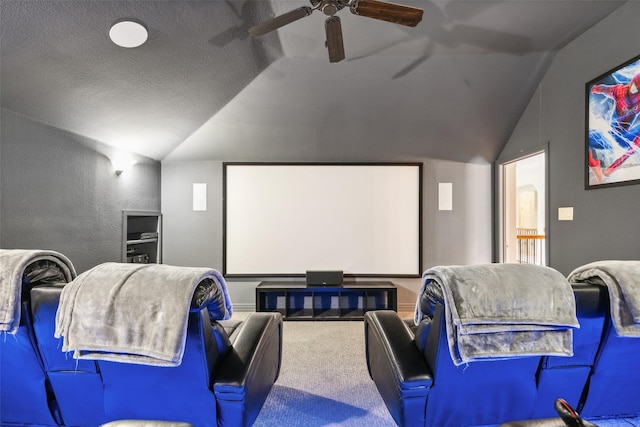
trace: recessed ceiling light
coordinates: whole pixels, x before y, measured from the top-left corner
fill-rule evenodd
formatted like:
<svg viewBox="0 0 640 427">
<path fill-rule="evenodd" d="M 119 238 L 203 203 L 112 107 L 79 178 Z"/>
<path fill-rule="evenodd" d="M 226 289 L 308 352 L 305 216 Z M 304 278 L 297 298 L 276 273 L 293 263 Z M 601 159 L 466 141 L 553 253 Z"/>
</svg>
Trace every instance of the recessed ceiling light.
<svg viewBox="0 0 640 427">
<path fill-rule="evenodd" d="M 119 46 L 127 48 L 134 48 L 143 44 L 147 39 L 148 33 L 145 27 L 139 23 L 131 21 L 122 21 L 117 23 L 110 29 L 109 34 L 112 41 Z"/>
</svg>

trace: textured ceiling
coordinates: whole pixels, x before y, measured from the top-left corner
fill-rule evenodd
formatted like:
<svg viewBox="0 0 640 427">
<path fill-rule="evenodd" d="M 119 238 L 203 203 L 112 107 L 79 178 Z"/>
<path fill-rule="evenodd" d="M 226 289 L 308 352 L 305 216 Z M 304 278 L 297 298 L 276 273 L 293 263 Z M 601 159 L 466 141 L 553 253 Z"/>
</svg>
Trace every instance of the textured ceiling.
<svg viewBox="0 0 640 427">
<path fill-rule="evenodd" d="M 330 64 L 324 44 L 324 16 L 320 11 L 259 38 L 251 38 L 246 31 L 250 26 L 309 3 L 305 0 L 123 1 L 2 1 L 0 13 L 0 70 L 2 107 L 50 125 L 120 149 L 161 160 L 351 160 L 362 159 L 362 143 L 366 141 L 372 159 L 384 157 L 392 143 L 393 153 L 459 161 L 493 161 L 525 108 L 556 51 L 625 2 L 618 1 L 574 0 L 513 0 L 503 1 L 457 0 L 439 1 L 423 0 L 393 1 L 425 9 L 423 21 L 413 29 L 340 11 L 346 54 L 344 62 Z M 147 43 L 136 49 L 117 48 L 107 37 L 110 26 L 125 17 L 143 21 L 150 33 Z"/>
</svg>

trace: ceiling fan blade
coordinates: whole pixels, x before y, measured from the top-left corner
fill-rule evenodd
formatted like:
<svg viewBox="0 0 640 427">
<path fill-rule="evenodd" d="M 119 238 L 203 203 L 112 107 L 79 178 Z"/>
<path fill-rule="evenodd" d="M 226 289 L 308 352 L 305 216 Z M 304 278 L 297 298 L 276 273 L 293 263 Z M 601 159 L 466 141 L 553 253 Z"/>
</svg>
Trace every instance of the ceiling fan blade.
<svg viewBox="0 0 640 427">
<path fill-rule="evenodd" d="M 339 62 L 345 59 L 345 55 L 340 18 L 336 16 L 331 16 L 325 21 L 326 41 L 330 62 Z"/>
<path fill-rule="evenodd" d="M 423 14 L 423 9 L 376 0 L 357 0 L 351 4 L 351 11 L 355 14 L 375 19 L 382 20 L 405 26 L 414 27 L 422 20 Z"/>
<path fill-rule="evenodd" d="M 249 28 L 248 31 L 252 36 L 257 37 L 272 31 L 309 15 L 313 12 L 312 8 L 307 6 L 303 6 L 264 22 Z"/>
</svg>

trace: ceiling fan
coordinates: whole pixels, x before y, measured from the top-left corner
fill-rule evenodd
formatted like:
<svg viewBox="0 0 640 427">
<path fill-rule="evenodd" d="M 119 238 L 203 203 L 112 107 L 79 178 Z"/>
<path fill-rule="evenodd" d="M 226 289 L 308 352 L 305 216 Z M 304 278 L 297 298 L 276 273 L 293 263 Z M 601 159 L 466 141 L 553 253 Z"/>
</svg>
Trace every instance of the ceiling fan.
<svg viewBox="0 0 640 427">
<path fill-rule="evenodd" d="M 330 62 L 338 62 L 345 59 L 344 48 L 340 18 L 334 15 L 340 10 L 346 7 L 354 14 L 410 27 L 414 27 L 421 21 L 423 14 L 423 9 L 376 0 L 310 0 L 311 6 L 304 6 L 275 17 L 269 20 L 249 28 L 248 32 L 255 37 L 265 34 L 309 15 L 315 10 L 320 10 L 328 17 L 325 22 L 326 41 Z"/>
</svg>

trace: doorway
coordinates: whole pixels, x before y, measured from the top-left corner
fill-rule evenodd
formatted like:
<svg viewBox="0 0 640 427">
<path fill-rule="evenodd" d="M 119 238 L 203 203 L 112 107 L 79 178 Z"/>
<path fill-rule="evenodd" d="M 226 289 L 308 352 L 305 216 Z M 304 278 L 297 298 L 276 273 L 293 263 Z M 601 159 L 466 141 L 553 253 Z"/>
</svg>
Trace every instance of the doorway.
<svg viewBox="0 0 640 427">
<path fill-rule="evenodd" d="M 521 263 L 541 265 L 547 265 L 546 246 L 546 220 L 547 216 L 546 199 L 546 151 L 543 150 L 508 162 L 502 163 L 500 169 L 500 262 L 509 263 Z"/>
</svg>

